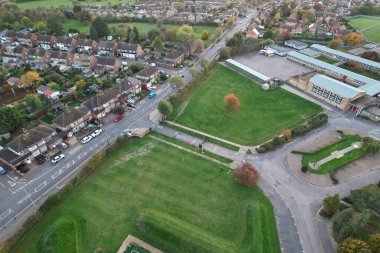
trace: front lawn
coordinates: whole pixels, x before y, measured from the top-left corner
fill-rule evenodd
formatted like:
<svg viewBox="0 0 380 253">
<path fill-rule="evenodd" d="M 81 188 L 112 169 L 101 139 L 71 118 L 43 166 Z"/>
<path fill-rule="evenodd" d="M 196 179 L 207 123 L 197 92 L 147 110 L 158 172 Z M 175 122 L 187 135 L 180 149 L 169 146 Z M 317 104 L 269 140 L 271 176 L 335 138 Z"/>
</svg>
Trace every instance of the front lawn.
<svg viewBox="0 0 380 253">
<path fill-rule="evenodd" d="M 132 139 L 125 145 L 117 148 L 104 158 L 96 171 L 68 193 L 59 205 L 49 212 L 19 240 L 12 252 L 29 253 L 62 252 L 57 249 L 66 249 L 69 253 L 82 252 L 116 252 L 127 235 L 131 234 L 166 252 L 180 253 L 193 252 L 231 252 L 279 253 L 280 249 L 272 206 L 269 201 L 258 188 L 248 189 L 235 183 L 232 170 L 147 137 L 142 139 Z"/>
<path fill-rule="evenodd" d="M 338 62 L 337 60 L 332 59 L 322 55 L 315 58 L 316 59 L 330 64 L 334 64 Z"/>
<path fill-rule="evenodd" d="M 260 86 L 234 71 L 219 64 L 204 81 L 201 87 L 196 90 L 193 95 L 189 98 L 189 102 L 183 113 L 177 118 L 176 122 L 227 140 L 244 145 L 255 145 L 280 133 L 283 129 L 291 127 L 320 112 L 321 108 L 317 105 L 280 88 L 268 91 L 262 90 Z M 224 97 L 230 93 L 234 94 L 240 99 L 241 107 L 233 111 L 225 108 L 224 103 Z"/>
<path fill-rule="evenodd" d="M 302 161 L 302 165 L 307 167 L 309 172 L 317 174 L 327 174 L 353 161 L 366 154 L 366 152 L 363 148 L 353 149 L 352 151 L 348 152 L 343 156 L 339 158 L 334 159 L 326 163 L 321 165 L 318 169 L 314 169 L 310 168 L 309 163 L 317 162 L 331 155 L 333 152 L 345 149 L 355 142 L 360 142 L 362 138 L 358 135 L 342 135 L 342 139 L 337 142 L 323 148 L 313 153 L 307 154 L 303 154 Z"/>
</svg>

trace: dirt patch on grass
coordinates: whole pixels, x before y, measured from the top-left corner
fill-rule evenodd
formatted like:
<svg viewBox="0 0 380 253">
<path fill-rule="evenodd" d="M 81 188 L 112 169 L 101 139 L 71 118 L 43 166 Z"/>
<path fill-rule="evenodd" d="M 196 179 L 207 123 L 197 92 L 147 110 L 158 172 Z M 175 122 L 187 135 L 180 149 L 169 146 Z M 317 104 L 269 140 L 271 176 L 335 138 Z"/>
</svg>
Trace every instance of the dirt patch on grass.
<svg viewBox="0 0 380 253">
<path fill-rule="evenodd" d="M 132 153 L 127 154 L 124 156 L 115 161 L 110 168 L 112 168 L 128 161 L 132 159 L 132 158 L 145 156 L 146 155 L 157 145 L 157 142 L 152 141 L 143 146 L 136 151 Z"/>
</svg>

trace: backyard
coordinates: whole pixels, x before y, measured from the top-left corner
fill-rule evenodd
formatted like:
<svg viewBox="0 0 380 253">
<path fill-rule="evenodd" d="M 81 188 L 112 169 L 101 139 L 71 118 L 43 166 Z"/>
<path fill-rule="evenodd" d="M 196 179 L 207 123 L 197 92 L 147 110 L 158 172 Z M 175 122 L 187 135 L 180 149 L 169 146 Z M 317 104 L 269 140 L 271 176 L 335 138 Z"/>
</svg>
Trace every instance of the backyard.
<svg viewBox="0 0 380 253">
<path fill-rule="evenodd" d="M 175 113 L 178 113 L 177 107 L 185 107 L 183 112 L 173 116 L 177 123 L 185 125 L 218 137 L 244 145 L 255 145 L 276 135 L 281 133 L 283 129 L 291 127 L 320 112 L 321 108 L 317 105 L 280 88 L 268 91 L 264 91 L 259 86 L 243 76 L 219 64 L 202 84 L 187 101 L 183 101 L 183 105 L 176 105 Z M 225 107 L 223 101 L 225 96 L 230 93 L 235 94 L 240 100 L 240 107 L 234 110 L 230 110 Z"/>
<path fill-rule="evenodd" d="M 380 17 L 378 16 L 374 16 L 371 18 L 364 18 L 366 17 L 360 18 L 356 18 L 350 19 L 349 23 L 353 28 L 358 30 L 365 36 L 368 41 L 380 43 L 380 35 L 379 31 L 380 27 Z"/>
<path fill-rule="evenodd" d="M 342 156 L 331 160 L 321 165 L 316 169 L 311 168 L 309 165 L 310 164 L 316 163 L 330 156 L 334 152 L 342 150 L 350 147 L 353 143 L 358 142 L 362 140 L 361 136 L 357 135 L 348 135 L 342 134 L 341 139 L 337 142 L 323 148 L 312 153 L 302 153 L 302 166 L 306 166 L 309 172 L 317 174 L 327 174 L 355 160 L 359 158 L 367 153 L 363 148 L 356 148 L 346 153 Z"/>
<path fill-rule="evenodd" d="M 215 163 L 149 138 L 140 139 L 132 139 L 125 145 L 114 149 L 108 156 L 104 158 L 96 171 L 68 193 L 61 203 L 50 211 L 18 241 L 12 252 L 28 253 L 61 252 L 115 252 L 129 233 L 166 252 L 236 252 L 279 253 L 280 249 L 272 205 L 258 188 L 249 189 L 236 184 L 231 170 Z"/>
<path fill-rule="evenodd" d="M 30 1 L 22 2 L 17 4 L 19 8 L 24 9 L 28 9 L 42 7 L 48 8 L 52 7 L 56 8 L 62 6 L 73 6 L 73 1 L 71 0 L 38 0 L 36 1 Z M 83 0 L 79 2 L 83 5 L 108 5 L 109 3 L 114 4 L 116 4 L 128 2 L 134 3 L 134 1 L 132 0 L 122 0 L 124 1 L 118 0 Z"/>
</svg>

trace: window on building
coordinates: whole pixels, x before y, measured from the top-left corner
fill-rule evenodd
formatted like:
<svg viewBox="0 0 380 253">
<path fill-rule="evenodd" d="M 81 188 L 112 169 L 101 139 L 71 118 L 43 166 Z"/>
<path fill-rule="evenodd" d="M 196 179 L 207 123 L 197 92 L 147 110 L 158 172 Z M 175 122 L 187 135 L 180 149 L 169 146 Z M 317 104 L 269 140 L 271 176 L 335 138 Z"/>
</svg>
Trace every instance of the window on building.
<svg viewBox="0 0 380 253">
<path fill-rule="evenodd" d="M 328 98 L 330 93 L 329 91 L 325 90 L 323 94 L 323 97 Z"/>
<path fill-rule="evenodd" d="M 340 105 L 342 101 L 343 97 L 339 96 L 338 95 L 335 101 L 336 104 Z"/>
<path fill-rule="evenodd" d="M 312 88 L 312 92 L 317 93 L 318 87 L 315 85 L 313 85 Z"/>
<path fill-rule="evenodd" d="M 329 99 L 330 101 L 334 101 L 336 97 L 336 94 L 332 93 L 331 92 Z"/>
<path fill-rule="evenodd" d="M 324 89 L 323 89 L 319 87 L 318 88 L 318 95 L 320 95 L 320 97 L 323 93 Z"/>
</svg>

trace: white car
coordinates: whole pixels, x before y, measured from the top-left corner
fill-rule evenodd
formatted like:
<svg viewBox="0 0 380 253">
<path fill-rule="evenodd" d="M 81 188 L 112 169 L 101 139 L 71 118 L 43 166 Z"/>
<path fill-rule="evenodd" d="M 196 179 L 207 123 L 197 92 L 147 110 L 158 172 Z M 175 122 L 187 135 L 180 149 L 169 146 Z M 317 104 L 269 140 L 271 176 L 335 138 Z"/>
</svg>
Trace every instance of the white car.
<svg viewBox="0 0 380 253">
<path fill-rule="evenodd" d="M 103 130 L 99 128 L 100 129 L 96 129 L 91 135 L 93 139 L 94 138 L 96 137 L 103 132 Z"/>
<path fill-rule="evenodd" d="M 57 145 L 63 149 L 67 149 L 68 147 L 68 145 L 64 142 L 62 142 Z"/>
<path fill-rule="evenodd" d="M 133 135 L 132 134 L 130 129 L 124 129 L 124 131 L 123 129 L 121 133 L 124 134 L 122 135 L 127 134 L 129 136 Z"/>
<path fill-rule="evenodd" d="M 87 136 L 83 138 L 81 142 L 82 142 L 82 144 L 88 143 L 90 140 L 91 142 L 92 136 Z"/>
<path fill-rule="evenodd" d="M 53 164 L 55 164 L 59 162 L 60 161 L 65 158 L 64 154 L 61 154 L 56 156 L 51 160 Z"/>
<path fill-rule="evenodd" d="M 154 86 L 150 86 L 149 89 L 152 90 L 156 90 L 157 88 L 157 86 L 153 85 Z"/>
</svg>

